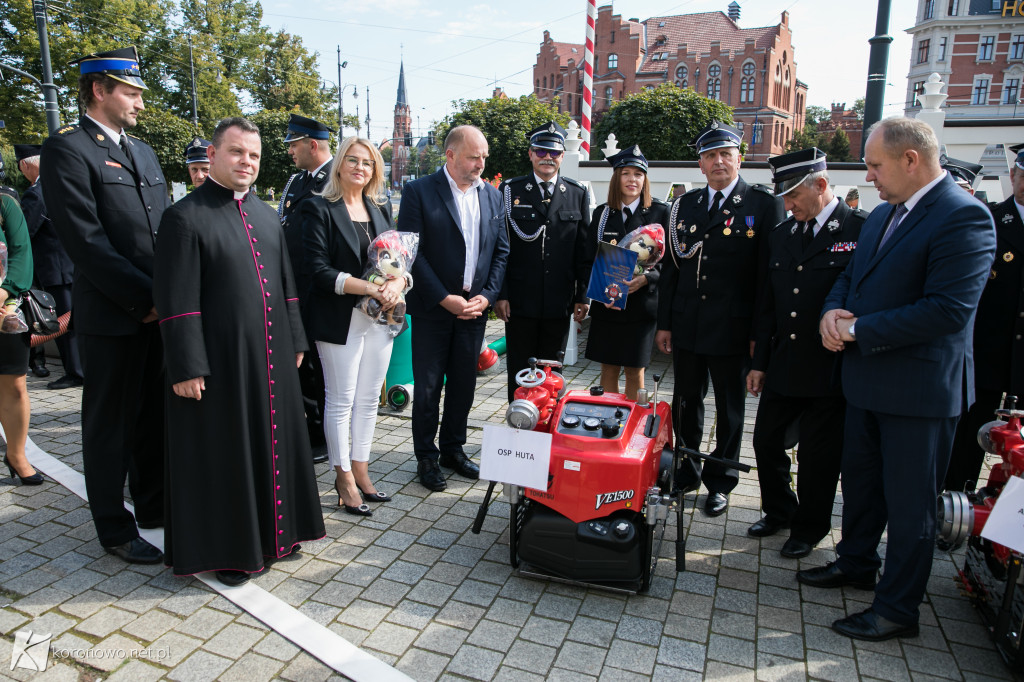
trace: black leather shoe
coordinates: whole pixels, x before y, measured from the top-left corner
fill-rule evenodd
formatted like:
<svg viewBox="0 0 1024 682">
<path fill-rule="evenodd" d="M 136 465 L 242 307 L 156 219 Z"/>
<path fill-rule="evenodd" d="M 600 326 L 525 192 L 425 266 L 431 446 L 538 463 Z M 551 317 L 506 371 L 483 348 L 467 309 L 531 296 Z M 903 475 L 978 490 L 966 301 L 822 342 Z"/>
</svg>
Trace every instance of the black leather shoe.
<svg viewBox="0 0 1024 682">
<path fill-rule="evenodd" d="M 452 469 L 463 476 L 474 480 L 479 479 L 479 466 L 473 462 L 461 450 L 450 453 L 442 453 L 439 458 L 439 465 Z"/>
<path fill-rule="evenodd" d="M 875 575 L 854 576 L 846 573 L 837 567 L 836 562 L 829 562 L 824 566 L 798 571 L 796 575 L 797 582 L 814 587 L 829 588 L 834 588 L 848 585 L 858 589 L 873 590 L 875 586 Z"/>
<path fill-rule="evenodd" d="M 764 537 L 771 536 L 783 529 L 789 527 L 789 523 L 773 521 L 766 516 L 756 522 L 748 528 L 747 534 L 754 537 Z"/>
<path fill-rule="evenodd" d="M 83 385 L 83 379 L 80 377 L 72 375 L 65 375 L 60 378 L 47 384 L 47 388 L 53 390 L 62 390 L 75 387 L 79 387 Z"/>
<path fill-rule="evenodd" d="M 716 517 L 724 513 L 728 507 L 728 497 L 725 493 L 709 492 L 706 499 L 704 507 L 704 511 L 707 516 Z"/>
<path fill-rule="evenodd" d="M 154 529 L 161 528 L 165 525 L 163 519 L 158 519 L 143 521 L 136 519 L 136 524 L 138 528 L 143 529 Z"/>
<path fill-rule="evenodd" d="M 32 365 L 31 368 L 32 373 L 37 377 L 43 378 L 48 377 L 51 373 L 45 366 L 44 364 L 38 363 Z"/>
<path fill-rule="evenodd" d="M 312 446 L 312 459 L 315 464 L 323 463 L 329 460 L 326 443 Z"/>
<path fill-rule="evenodd" d="M 864 611 L 836 621 L 831 625 L 834 631 L 854 639 L 870 641 L 883 641 L 899 637 L 916 637 L 920 633 L 918 624 L 905 625 L 888 620 L 878 614 L 870 608 Z"/>
<path fill-rule="evenodd" d="M 250 578 L 249 574 L 243 571 L 233 570 L 217 570 L 215 573 L 218 580 L 226 586 L 239 586 L 248 582 Z"/>
<path fill-rule="evenodd" d="M 788 558 L 801 558 L 810 554 L 813 548 L 813 544 L 796 538 L 790 537 L 784 544 L 780 551 L 781 556 Z"/>
<path fill-rule="evenodd" d="M 122 545 L 110 547 L 104 546 L 105 551 L 118 557 L 127 563 L 144 564 L 155 564 L 161 562 L 164 557 L 163 552 L 139 536 Z"/>
<path fill-rule="evenodd" d="M 426 460 L 420 460 L 417 465 L 417 470 L 418 476 L 422 485 L 432 491 L 442 491 L 446 489 L 447 485 L 444 477 L 437 462 Z"/>
</svg>

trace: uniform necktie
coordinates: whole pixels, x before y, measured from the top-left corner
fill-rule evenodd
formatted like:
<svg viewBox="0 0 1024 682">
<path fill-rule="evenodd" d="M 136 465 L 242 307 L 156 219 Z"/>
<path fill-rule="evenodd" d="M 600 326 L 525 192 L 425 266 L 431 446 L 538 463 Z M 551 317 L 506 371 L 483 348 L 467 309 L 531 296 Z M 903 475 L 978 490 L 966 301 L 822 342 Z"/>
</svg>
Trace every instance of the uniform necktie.
<svg viewBox="0 0 1024 682">
<path fill-rule="evenodd" d="M 896 207 L 893 213 L 888 226 L 879 243 L 878 249 L 881 249 L 895 231 L 902 219 L 908 212 L 904 204 L 900 203 Z"/>
<path fill-rule="evenodd" d="M 549 202 L 552 197 L 552 190 L 553 182 L 549 181 L 541 182 L 542 188 L 542 197 L 545 202 Z"/>
<path fill-rule="evenodd" d="M 122 150 L 134 167 L 134 162 L 126 134 L 122 130 L 119 141 L 119 145 Z"/>
<path fill-rule="evenodd" d="M 711 207 L 709 211 L 709 218 L 714 216 L 719 210 L 723 196 L 721 191 L 716 191 L 713 200 Z"/>
<path fill-rule="evenodd" d="M 814 237 L 814 227 L 817 220 L 813 220 L 805 223 L 803 235 L 803 246 L 804 250 L 808 249 L 812 242 Z"/>
<path fill-rule="evenodd" d="M 633 214 L 632 210 L 628 207 L 623 207 L 622 212 L 622 216 L 623 224 L 626 225 Z"/>
</svg>

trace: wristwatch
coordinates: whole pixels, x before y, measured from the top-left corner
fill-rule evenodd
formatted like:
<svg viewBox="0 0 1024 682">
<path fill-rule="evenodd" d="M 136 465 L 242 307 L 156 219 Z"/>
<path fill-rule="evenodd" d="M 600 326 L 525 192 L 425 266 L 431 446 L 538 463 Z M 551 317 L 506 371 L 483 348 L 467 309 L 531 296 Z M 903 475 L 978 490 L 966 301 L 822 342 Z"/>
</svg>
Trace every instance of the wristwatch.
<svg viewBox="0 0 1024 682">
<path fill-rule="evenodd" d="M 855 322 L 848 327 L 848 332 L 853 339 L 856 340 L 855 326 Z"/>
</svg>

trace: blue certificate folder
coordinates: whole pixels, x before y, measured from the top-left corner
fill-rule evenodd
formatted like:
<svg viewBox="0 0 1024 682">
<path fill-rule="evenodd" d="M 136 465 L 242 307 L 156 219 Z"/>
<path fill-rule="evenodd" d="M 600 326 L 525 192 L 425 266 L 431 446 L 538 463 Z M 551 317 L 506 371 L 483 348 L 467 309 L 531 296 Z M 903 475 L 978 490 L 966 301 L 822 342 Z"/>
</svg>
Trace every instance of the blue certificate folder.
<svg viewBox="0 0 1024 682">
<path fill-rule="evenodd" d="M 635 251 L 625 249 L 603 241 L 598 243 L 598 251 L 593 265 L 587 292 L 587 296 L 593 300 L 610 304 L 616 309 L 625 310 L 629 283 L 632 278 L 639 254 Z"/>
</svg>

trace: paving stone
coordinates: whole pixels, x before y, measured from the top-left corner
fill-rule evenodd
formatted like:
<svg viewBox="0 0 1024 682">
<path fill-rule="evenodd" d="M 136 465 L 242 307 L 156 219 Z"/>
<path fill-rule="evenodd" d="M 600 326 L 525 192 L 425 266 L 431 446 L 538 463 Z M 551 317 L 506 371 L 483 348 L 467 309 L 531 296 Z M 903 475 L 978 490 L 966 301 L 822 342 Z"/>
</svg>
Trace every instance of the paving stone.
<svg viewBox="0 0 1024 682">
<path fill-rule="evenodd" d="M 500 587 L 496 585 L 475 580 L 466 580 L 457 588 L 452 598 L 456 600 L 465 602 L 485 607 L 489 606 L 498 594 Z"/>
<path fill-rule="evenodd" d="M 447 668 L 448 672 L 477 680 L 491 680 L 502 660 L 502 654 L 466 644 L 462 646 L 452 659 Z"/>
<path fill-rule="evenodd" d="M 454 655 L 459 649 L 468 636 L 466 631 L 437 623 L 432 623 L 427 626 L 416 640 L 416 647 L 436 653 L 450 655 Z"/>
<path fill-rule="evenodd" d="M 902 646 L 903 654 L 913 678 L 918 678 L 917 672 L 948 679 L 960 679 L 955 659 L 951 653 L 932 650 L 919 647 L 904 643 Z"/>
<path fill-rule="evenodd" d="M 583 600 L 576 598 L 564 597 L 548 595 L 535 605 L 534 610 L 535 614 L 560 620 L 573 621 Z"/>
<path fill-rule="evenodd" d="M 168 675 L 169 679 L 184 682 L 205 682 L 214 680 L 232 664 L 231 660 L 213 654 L 206 651 L 198 651 L 181 664 L 175 667 Z"/>
<path fill-rule="evenodd" d="M 705 662 L 705 649 L 697 643 L 669 637 L 663 637 L 658 647 L 657 662 L 675 668 L 682 668 L 699 672 L 703 671 Z"/>
<path fill-rule="evenodd" d="M 526 623 L 532 611 L 532 605 L 499 597 L 493 603 L 487 611 L 486 617 L 492 620 L 520 627 Z"/>
<path fill-rule="evenodd" d="M 555 666 L 589 675 L 598 675 L 602 668 L 607 653 L 606 648 L 574 642 L 567 642 L 562 645 L 554 662 Z"/>
<path fill-rule="evenodd" d="M 55 608 L 62 603 L 71 599 L 73 595 L 51 586 L 47 586 L 18 600 L 11 606 L 19 611 L 34 617 Z"/>
<path fill-rule="evenodd" d="M 229 625 L 203 644 L 204 649 L 213 653 L 232 659 L 237 659 L 265 636 L 261 631 L 234 623 Z"/>
<path fill-rule="evenodd" d="M 710 637 L 707 654 L 708 658 L 750 668 L 755 667 L 755 646 L 753 641 L 742 640 L 713 633 Z"/>
<path fill-rule="evenodd" d="M 283 665 L 280 661 L 250 652 L 245 654 L 240 658 L 218 678 L 223 682 L 251 682 L 255 680 L 270 680 L 282 669 Z"/>
<path fill-rule="evenodd" d="M 408 599 L 442 607 L 449 600 L 456 589 L 455 587 L 447 584 L 430 580 L 423 580 L 416 584 L 408 594 Z"/>
<path fill-rule="evenodd" d="M 854 659 L 831 654 L 826 652 L 808 649 L 806 656 L 806 663 L 808 676 L 813 678 L 826 680 L 830 682 L 854 682 L 860 679 L 857 673 L 857 667 Z"/>
<path fill-rule="evenodd" d="M 466 640 L 469 644 L 502 652 L 508 651 L 520 633 L 519 628 L 508 624 L 484 620 L 475 628 Z"/>
<path fill-rule="evenodd" d="M 187 618 L 176 630 L 185 634 L 191 635 L 205 640 L 211 638 L 233 620 L 232 616 L 213 609 L 204 607 L 198 610 Z"/>
<path fill-rule="evenodd" d="M 171 589 L 172 595 L 165 600 L 160 605 L 161 608 L 181 616 L 187 617 L 211 600 L 215 595 L 214 593 L 194 587 L 185 587 L 176 591 Z"/>
<path fill-rule="evenodd" d="M 180 618 L 157 610 L 153 610 L 143 614 L 135 620 L 122 627 L 122 630 L 128 634 L 146 641 L 154 641 L 169 630 L 175 628 L 183 622 Z"/>
<path fill-rule="evenodd" d="M 729 682 L 754 682 L 756 679 L 755 670 L 716 661 L 709 661 L 706 667 L 705 674 L 705 679 L 712 680 L 729 680 Z"/>
<path fill-rule="evenodd" d="M 438 679 L 450 660 L 450 657 L 419 649 L 414 648 L 405 653 L 394 667 L 418 681 L 428 682 Z"/>
<path fill-rule="evenodd" d="M 106 678 L 106 682 L 154 682 L 164 676 L 166 671 L 162 669 L 138 660 L 134 660 L 117 669 L 113 674 Z M 77 680 L 77 670 L 75 679 Z"/>
<path fill-rule="evenodd" d="M 663 629 L 663 635 L 681 638 L 701 643 L 706 643 L 709 635 L 710 621 L 693 617 L 674 614 L 670 614 L 666 619 Z"/>
<path fill-rule="evenodd" d="M 657 654 L 656 648 L 616 639 L 611 643 L 605 662 L 606 666 L 649 676 L 653 669 Z"/>
<path fill-rule="evenodd" d="M 97 612 L 79 624 L 74 628 L 80 632 L 99 637 L 103 637 L 119 629 L 137 618 L 136 614 L 112 607 L 106 607 Z"/>
<path fill-rule="evenodd" d="M 19 613 L 12 609 L 0 609 L 0 633 L 6 634 L 10 634 L 30 620 L 28 616 Z"/>
<path fill-rule="evenodd" d="M 757 680 L 774 681 L 802 681 L 806 679 L 805 663 L 801 660 L 789 659 L 773 654 L 758 652 Z"/>
<path fill-rule="evenodd" d="M 540 675 L 544 675 L 550 667 L 557 652 L 557 648 L 520 640 L 514 643 L 504 659 L 503 664 Z"/>
<path fill-rule="evenodd" d="M 95 585 L 97 590 L 110 594 L 117 597 L 124 597 L 140 586 L 149 581 L 149 577 L 131 570 L 124 570 Z"/>
<path fill-rule="evenodd" d="M 759 628 L 757 642 L 758 654 L 772 654 L 778 656 L 802 660 L 804 656 L 804 644 L 802 636 L 792 633 L 776 631 L 765 628 Z"/>
<path fill-rule="evenodd" d="M 590 618 L 578 617 L 573 622 L 568 635 L 568 639 L 587 644 L 603 647 L 608 647 L 614 637 L 617 624 Z"/>
<path fill-rule="evenodd" d="M 663 624 L 659 621 L 631 616 L 623 616 L 620 620 L 614 636 L 620 639 L 656 646 L 660 643 Z"/>
<path fill-rule="evenodd" d="M 415 586 L 421 580 L 428 570 L 426 566 L 406 561 L 399 560 L 392 563 L 381 575 L 382 578 L 408 585 Z"/>
<path fill-rule="evenodd" d="M 593 593 L 589 593 L 583 600 L 578 611 L 579 615 L 592 617 L 607 620 L 617 621 L 624 611 L 626 603 L 624 599 L 615 598 Z"/>
<path fill-rule="evenodd" d="M 272 594 L 288 604 L 296 607 L 300 605 L 314 593 L 318 590 L 320 586 L 314 583 L 292 577 L 271 590 Z"/>
<path fill-rule="evenodd" d="M 905 662 L 900 658 L 863 650 L 857 650 L 856 657 L 859 672 L 863 676 L 867 676 L 892 682 L 900 682 L 904 680 L 910 680 L 910 675 Z"/>
<path fill-rule="evenodd" d="M 390 608 L 384 605 L 357 599 L 346 608 L 338 618 L 339 623 L 353 626 L 365 630 L 374 628 L 388 615 Z"/>
<path fill-rule="evenodd" d="M 452 601 L 445 605 L 437 614 L 436 619 L 439 623 L 443 623 L 466 629 L 472 629 L 483 616 L 486 611 L 479 607 L 468 604 Z"/>
<path fill-rule="evenodd" d="M 161 657 L 155 660 L 168 667 L 175 667 L 204 642 L 202 640 L 183 635 L 177 632 L 171 631 L 162 636 L 148 647 L 149 651 L 161 652 Z"/>
<path fill-rule="evenodd" d="M 358 587 L 332 580 L 326 584 L 310 597 L 312 600 L 339 607 L 346 607 L 360 594 L 361 589 Z"/>
</svg>

